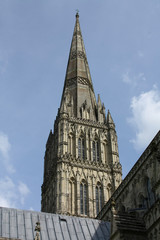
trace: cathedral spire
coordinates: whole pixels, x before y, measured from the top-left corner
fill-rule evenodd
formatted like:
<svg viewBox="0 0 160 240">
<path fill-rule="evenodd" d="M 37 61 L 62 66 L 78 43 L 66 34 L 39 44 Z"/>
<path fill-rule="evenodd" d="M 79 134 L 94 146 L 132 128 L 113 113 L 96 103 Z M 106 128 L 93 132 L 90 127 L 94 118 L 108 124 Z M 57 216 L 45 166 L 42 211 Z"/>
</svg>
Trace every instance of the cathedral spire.
<svg viewBox="0 0 160 240">
<path fill-rule="evenodd" d="M 76 16 L 76 20 L 74 29 L 73 34 L 70 50 L 68 62 L 65 79 L 65 81 L 61 102 L 61 107 L 59 108 L 62 108 L 63 102 L 67 100 L 66 105 L 71 103 L 71 99 L 68 99 L 72 98 L 74 103 L 71 115 L 75 117 L 81 117 L 80 109 L 84 103 L 86 101 L 88 108 L 93 113 L 91 113 L 93 121 L 95 117 L 93 112 L 95 108 L 96 104 L 96 100 L 94 92 L 88 63 L 85 49 L 79 22 L 79 15 L 77 11 Z M 68 98 L 66 99 L 66 94 Z"/>
<path fill-rule="evenodd" d="M 79 19 L 79 15 L 77 11 L 76 18 L 76 20 L 73 35 L 72 40 L 69 57 L 67 69 L 66 74 L 66 81 L 67 81 L 76 77 L 82 77 L 88 80 L 88 84 L 90 83 L 92 86 L 92 83 L 89 68 L 86 55 L 84 44 L 80 27 Z"/>
<path fill-rule="evenodd" d="M 79 14 L 77 13 L 73 34 L 66 73 L 64 86 L 60 108 L 54 124 L 54 130 L 50 132 L 46 147 L 44 162 L 44 181 L 42 187 L 42 211 L 85 217 L 96 217 L 103 203 L 107 202 L 113 191 L 121 181 L 121 170 L 118 164 L 119 163 L 117 137 L 113 120 L 109 112 L 106 120 L 105 107 L 98 94 L 97 102 L 95 96 L 85 50 L 79 22 Z"/>
</svg>

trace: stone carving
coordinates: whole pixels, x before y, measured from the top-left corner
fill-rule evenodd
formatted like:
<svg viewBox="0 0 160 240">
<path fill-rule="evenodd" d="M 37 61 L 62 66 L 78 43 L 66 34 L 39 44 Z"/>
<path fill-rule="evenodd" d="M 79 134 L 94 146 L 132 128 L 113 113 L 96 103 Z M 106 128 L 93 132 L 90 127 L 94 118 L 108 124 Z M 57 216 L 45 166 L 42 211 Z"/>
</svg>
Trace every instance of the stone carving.
<svg viewBox="0 0 160 240">
<path fill-rule="evenodd" d="M 71 58 L 71 60 L 77 58 L 77 57 L 85 60 L 86 61 L 87 61 L 85 53 L 82 51 L 73 51 L 71 54 L 70 60 Z"/>
<path fill-rule="evenodd" d="M 89 79 L 81 77 L 75 77 L 77 78 L 67 79 L 66 82 L 66 87 L 69 87 L 77 84 L 78 83 L 84 85 L 88 85 L 91 89 L 93 92 L 93 87 Z"/>
<path fill-rule="evenodd" d="M 40 222 L 37 222 L 35 227 L 36 235 L 34 239 L 35 240 L 40 240 Z"/>
<path fill-rule="evenodd" d="M 76 79 L 78 78 L 73 78 L 71 79 L 67 79 L 66 82 L 66 87 L 73 86 L 71 85 L 76 85 L 76 81 L 78 81 Z"/>
</svg>

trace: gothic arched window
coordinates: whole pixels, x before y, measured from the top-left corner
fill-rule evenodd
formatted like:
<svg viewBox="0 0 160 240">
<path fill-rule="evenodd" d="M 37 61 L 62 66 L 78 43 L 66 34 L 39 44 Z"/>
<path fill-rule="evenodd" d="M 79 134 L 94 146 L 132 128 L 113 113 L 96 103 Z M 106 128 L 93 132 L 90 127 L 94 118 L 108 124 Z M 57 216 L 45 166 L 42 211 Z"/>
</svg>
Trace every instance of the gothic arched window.
<svg viewBox="0 0 160 240">
<path fill-rule="evenodd" d="M 100 184 L 97 184 L 96 189 L 96 213 L 98 214 L 102 208 L 102 203 L 103 205 L 102 201 L 103 203 L 103 193 L 102 188 Z"/>
<path fill-rule="evenodd" d="M 93 161 L 99 161 L 99 142 L 97 141 L 93 141 L 92 143 L 93 157 Z"/>
<path fill-rule="evenodd" d="M 60 127 L 60 142 L 64 141 L 63 140 L 63 124 L 61 122 Z"/>
<path fill-rule="evenodd" d="M 87 191 L 87 185 L 83 180 L 80 185 L 80 213 L 84 215 L 87 215 L 87 207 L 88 209 L 87 204 L 87 194 L 88 196 Z"/>
<path fill-rule="evenodd" d="M 155 201 L 154 191 L 153 193 L 151 183 L 149 178 L 146 179 L 147 183 L 147 190 L 148 200 L 149 206 L 153 205 Z"/>
<path fill-rule="evenodd" d="M 85 145 L 84 138 L 79 138 L 78 141 L 78 157 L 82 159 L 85 159 Z"/>
<path fill-rule="evenodd" d="M 72 177 L 69 182 L 69 210 L 71 214 L 75 214 L 75 212 L 76 204 L 75 206 L 76 200 L 76 194 L 75 181 Z"/>
<path fill-rule="evenodd" d="M 75 145 L 74 140 L 74 135 L 72 134 L 71 133 L 68 137 L 68 153 L 71 153 L 69 154 L 74 155 L 74 143 Z"/>
<path fill-rule="evenodd" d="M 107 188 L 108 196 L 108 201 L 111 196 L 111 191 L 112 189 L 111 184 L 108 184 Z"/>
<path fill-rule="evenodd" d="M 138 205 L 139 203 L 138 207 L 144 209 L 142 208 L 147 208 L 147 204 L 146 199 L 141 192 L 138 197 Z"/>
</svg>

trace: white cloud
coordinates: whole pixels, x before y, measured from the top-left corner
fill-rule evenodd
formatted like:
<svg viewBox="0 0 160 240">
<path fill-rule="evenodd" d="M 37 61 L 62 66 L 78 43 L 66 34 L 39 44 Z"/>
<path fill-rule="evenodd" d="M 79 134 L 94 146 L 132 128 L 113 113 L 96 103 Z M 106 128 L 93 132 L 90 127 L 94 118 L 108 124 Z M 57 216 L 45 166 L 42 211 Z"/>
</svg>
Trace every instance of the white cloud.
<svg viewBox="0 0 160 240">
<path fill-rule="evenodd" d="M 9 177 L 5 177 L 4 179 L 0 179 L 0 206 L 7 207 L 15 207 L 15 203 L 16 195 L 14 191 L 15 187 L 14 183 L 12 181 Z"/>
<path fill-rule="evenodd" d="M 8 155 L 11 146 L 8 140 L 7 134 L 6 136 L 4 133 L 0 132 L 0 150 L 2 154 L 4 157 L 4 158 L 8 158 L 9 157 L 9 153 Z"/>
<path fill-rule="evenodd" d="M 0 178 L 0 206 L 18 208 L 24 205 L 26 197 L 27 197 L 30 192 L 30 191 L 27 185 L 21 181 L 12 181 L 14 180 L 10 177 L 6 176 L 4 178 Z M 15 170 L 11 163 L 10 154 L 11 144 L 9 143 L 8 136 L 2 132 L 0 132 L 0 159 L 5 167 L 5 169 L 8 173 L 12 174 L 11 173 L 15 172 Z"/>
<path fill-rule="evenodd" d="M 26 184 L 22 183 L 24 182 L 19 182 L 18 190 L 20 194 L 21 198 L 20 196 L 20 200 L 22 205 L 24 204 L 25 197 L 29 194 L 30 191 Z"/>
<path fill-rule="evenodd" d="M 29 187 L 28 189 L 27 185 L 22 182 L 20 182 L 17 184 L 14 182 L 13 181 L 10 177 L 6 176 L 5 178 L 1 179 L 0 180 L 0 206 L 7 207 L 9 207 L 16 208 L 24 205 L 25 199 L 28 195 L 30 192 Z"/>
<path fill-rule="evenodd" d="M 144 73 L 141 72 L 136 75 L 131 75 L 131 74 L 129 70 L 127 70 L 122 76 L 122 80 L 124 83 L 132 85 L 134 87 L 135 87 L 141 82 L 146 80 Z"/>
<path fill-rule="evenodd" d="M 141 150 L 145 148 L 153 138 L 160 128 L 160 93 L 156 87 L 154 86 L 152 90 L 141 94 L 138 97 L 134 96 L 131 101 L 131 105 L 130 105 L 132 113 L 132 117 L 128 119 L 128 122 L 135 128 L 136 134 L 135 138 L 131 140 L 131 141 L 136 149 L 137 150 Z"/>
<path fill-rule="evenodd" d="M 131 83 L 132 81 L 132 80 L 129 75 L 129 71 L 128 71 L 122 75 L 122 81 L 125 83 Z"/>
<path fill-rule="evenodd" d="M 0 153 L 2 157 L 3 158 L 1 158 L 6 169 L 9 173 L 11 173 L 15 172 L 15 170 L 10 161 L 10 159 L 9 152 L 11 148 L 11 144 L 9 143 L 8 136 L 2 132 L 0 132 Z"/>
</svg>

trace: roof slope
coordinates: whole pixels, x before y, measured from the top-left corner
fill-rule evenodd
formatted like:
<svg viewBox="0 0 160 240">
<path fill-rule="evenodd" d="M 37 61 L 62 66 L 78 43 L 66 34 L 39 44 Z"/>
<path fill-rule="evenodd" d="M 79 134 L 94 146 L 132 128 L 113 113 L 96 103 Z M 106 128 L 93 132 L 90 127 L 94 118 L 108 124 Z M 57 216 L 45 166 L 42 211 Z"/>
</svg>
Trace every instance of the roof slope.
<svg viewBox="0 0 160 240">
<path fill-rule="evenodd" d="M 7 208 L 0 207 L 0 237 L 12 238 L 24 240 L 33 240 L 35 235 L 35 231 L 36 222 L 39 221 L 41 230 L 40 233 L 41 240 L 71 240 L 69 239 L 76 240 L 87 240 L 91 239 L 96 240 L 96 239 L 101 240 L 108 240 L 110 235 L 110 226 L 109 222 L 105 222 L 94 219 L 74 217 L 72 216 L 66 216 L 55 214 L 45 213 L 32 211 L 22 210 Z"/>
</svg>

